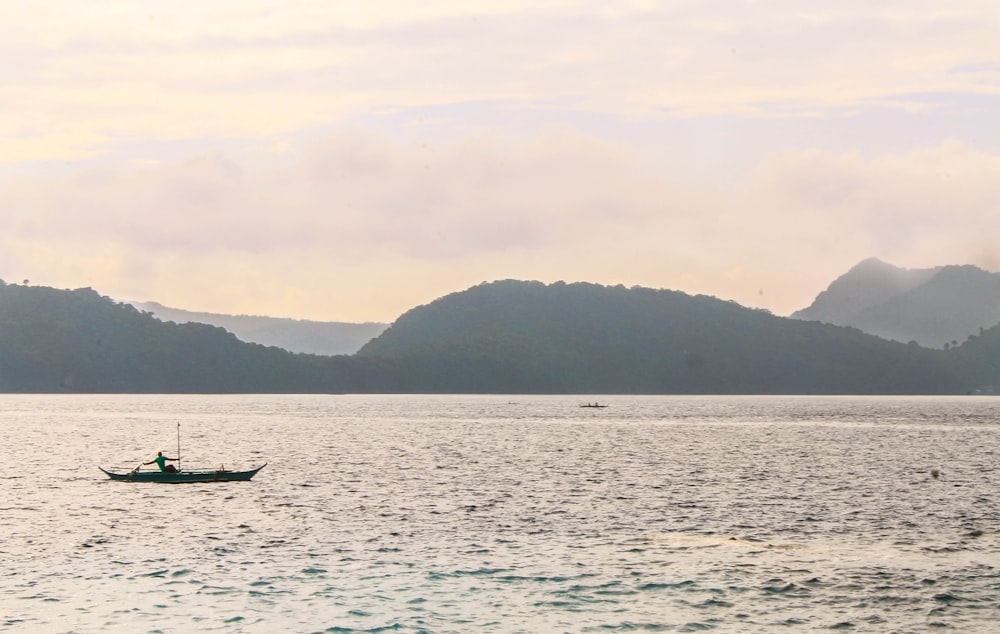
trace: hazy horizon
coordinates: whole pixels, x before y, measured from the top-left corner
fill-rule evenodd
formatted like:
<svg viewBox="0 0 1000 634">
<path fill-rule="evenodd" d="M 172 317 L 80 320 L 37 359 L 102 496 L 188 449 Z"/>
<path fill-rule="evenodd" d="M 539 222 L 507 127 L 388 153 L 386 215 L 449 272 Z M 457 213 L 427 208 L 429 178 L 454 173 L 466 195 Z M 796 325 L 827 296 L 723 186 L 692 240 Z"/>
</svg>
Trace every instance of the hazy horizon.
<svg viewBox="0 0 1000 634">
<path fill-rule="evenodd" d="M 969 263 L 993 272 L 1000 268 L 995 236 L 1000 232 L 1000 54 L 1000 4 L 967 0 L 949 4 L 892 0 L 886 3 L 738 2 L 505 2 L 350 5 L 276 0 L 81 3 L 60 1 L 0 7 L 4 56 L 0 92 L 0 279 L 64 288 L 92 287 L 109 296 L 193 311 L 349 322 L 390 322 L 408 309 L 483 282 L 508 279 L 635 285 L 710 295 L 785 315 L 806 307 L 832 281 L 869 256 L 906 269 Z"/>
</svg>

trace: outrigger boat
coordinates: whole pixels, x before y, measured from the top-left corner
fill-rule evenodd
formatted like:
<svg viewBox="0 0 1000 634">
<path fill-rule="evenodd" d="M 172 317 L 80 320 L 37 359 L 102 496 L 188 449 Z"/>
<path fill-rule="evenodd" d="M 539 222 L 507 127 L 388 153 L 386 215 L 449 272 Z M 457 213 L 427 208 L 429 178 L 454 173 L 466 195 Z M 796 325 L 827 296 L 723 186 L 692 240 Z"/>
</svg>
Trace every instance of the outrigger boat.
<svg viewBox="0 0 1000 634">
<path fill-rule="evenodd" d="M 141 463 L 130 471 L 125 473 L 119 473 L 106 470 L 98 465 L 99 469 L 113 480 L 120 481 L 141 482 L 186 483 L 211 482 L 248 481 L 268 463 L 246 471 L 236 471 L 226 470 L 223 466 L 218 469 L 211 470 L 191 470 L 185 471 L 169 466 L 169 470 L 151 471 L 140 471 L 142 465 L 151 463 Z M 177 459 L 170 458 L 166 460 L 176 461 L 180 466 L 180 423 L 177 423 Z"/>
<path fill-rule="evenodd" d="M 125 473 L 117 473 L 105 470 L 102 466 L 98 468 L 115 481 L 182 483 L 241 481 L 248 481 L 261 469 L 268 463 L 258 467 L 247 471 L 232 471 L 221 468 L 217 470 L 200 470 L 168 472 L 135 470 Z"/>
</svg>

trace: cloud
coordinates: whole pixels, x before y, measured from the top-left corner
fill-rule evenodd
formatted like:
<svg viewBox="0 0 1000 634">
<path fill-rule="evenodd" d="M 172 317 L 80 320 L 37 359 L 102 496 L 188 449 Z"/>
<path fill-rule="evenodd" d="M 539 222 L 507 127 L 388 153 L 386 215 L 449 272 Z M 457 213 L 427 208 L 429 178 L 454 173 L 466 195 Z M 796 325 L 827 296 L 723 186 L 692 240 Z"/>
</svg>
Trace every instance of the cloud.
<svg viewBox="0 0 1000 634">
<path fill-rule="evenodd" d="M 0 205 L 19 212 L 0 217 L 0 244 L 15 278 L 105 280 L 106 293 L 206 310 L 259 312 L 263 300 L 286 314 L 332 319 L 392 319 L 405 308 L 489 279 L 509 278 L 636 284 L 710 294 L 787 313 L 806 305 L 828 282 L 861 259 L 874 255 L 903 266 L 972 263 L 988 266 L 999 259 L 989 237 L 1000 231 L 999 157 L 956 142 L 872 158 L 815 150 L 778 152 L 761 161 L 742 184 L 697 184 L 662 170 L 655 154 L 555 127 L 527 140 L 483 134 L 444 144 L 402 143 L 362 130 L 344 128 L 288 158 L 249 165 L 215 153 L 169 163 L 84 171 L 59 180 L 23 181 L 0 192 Z M 330 304 L 328 297 L 383 290 L 385 298 L 356 311 Z"/>
<path fill-rule="evenodd" d="M 822 259 L 808 257 L 809 251 L 819 254 L 836 251 L 855 261 L 872 254 L 901 266 L 925 267 L 938 264 L 971 263 L 993 270 L 1000 261 L 1000 251 L 988 237 L 1000 230 L 1000 195 L 991 184 L 1000 178 L 1000 155 L 986 153 L 953 140 L 934 147 L 924 147 L 900 154 L 881 155 L 867 160 L 856 154 L 835 154 L 821 151 L 781 152 L 760 164 L 753 177 L 753 201 L 771 210 L 789 236 L 805 242 L 807 249 L 799 253 L 812 265 Z"/>
<path fill-rule="evenodd" d="M 602 10 L 574 0 L 547 4 L 430 2 L 392 7 L 331 3 L 257 2 L 184 2 L 152 8 L 142 3 L 111 2 L 98 5 L 74 2 L 21 5 L 0 19 L 0 50 L 11 63 L 0 69 L 0 138 L 9 148 L 1 161 L 67 160 L 112 155 L 119 146 L 139 139 L 169 141 L 197 138 L 253 138 L 339 124 L 357 113 L 390 106 L 454 105 L 478 101 L 504 101 L 535 109 L 559 99 L 581 110 L 633 117 L 814 116 L 837 108 L 864 107 L 885 96 L 943 92 L 995 93 L 995 75 L 987 72 L 1000 56 L 995 44 L 1000 10 L 988 3 L 918 4 L 897 0 L 872 9 L 870 3 L 772 3 L 763 8 L 738 2 L 620 3 Z M 973 67 L 984 72 L 954 72 Z"/>
<path fill-rule="evenodd" d="M 824 286 L 859 260 L 874 255 L 906 267 L 968 262 L 987 266 L 1000 260 L 989 240 L 997 228 L 997 77 L 999 10 L 993 3 L 892 0 L 875 8 L 868 2 L 619 2 L 604 7 L 574 0 L 555 3 L 442 1 L 400 5 L 259 1 L 181 2 L 171 4 L 58 2 L 0 7 L 0 55 L 15 62 L 0 67 L 0 276 L 62 286 L 93 285 L 106 294 L 219 312 L 260 312 L 329 319 L 391 319 L 404 309 L 485 280 L 509 277 L 647 285 L 711 294 L 787 313 L 802 307 Z"/>
</svg>

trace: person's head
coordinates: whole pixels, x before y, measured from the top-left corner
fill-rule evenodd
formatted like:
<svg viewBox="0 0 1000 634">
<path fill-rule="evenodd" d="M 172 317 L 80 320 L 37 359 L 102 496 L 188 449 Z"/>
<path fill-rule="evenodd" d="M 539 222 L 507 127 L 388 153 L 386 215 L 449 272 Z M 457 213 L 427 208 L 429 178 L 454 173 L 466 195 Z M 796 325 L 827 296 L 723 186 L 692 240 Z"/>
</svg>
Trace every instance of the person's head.
<svg viewBox="0 0 1000 634">
<path fill-rule="evenodd" d="M 162 451 L 159 451 L 157 455 L 160 456 L 162 456 Z"/>
</svg>

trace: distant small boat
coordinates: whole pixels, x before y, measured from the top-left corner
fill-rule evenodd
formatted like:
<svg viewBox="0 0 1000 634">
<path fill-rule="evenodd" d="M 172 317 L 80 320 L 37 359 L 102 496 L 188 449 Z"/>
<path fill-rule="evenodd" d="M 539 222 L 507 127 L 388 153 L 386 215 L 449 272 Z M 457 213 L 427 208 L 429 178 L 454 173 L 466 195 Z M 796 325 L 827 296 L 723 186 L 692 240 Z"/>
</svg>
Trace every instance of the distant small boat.
<svg viewBox="0 0 1000 634">
<path fill-rule="evenodd" d="M 604 408 L 609 406 L 605 404 L 593 403 L 587 403 L 585 404 L 581 404 L 580 407 L 589 408 Z"/>
<path fill-rule="evenodd" d="M 138 482 L 186 483 L 211 482 L 248 481 L 268 463 L 266 463 L 249 471 L 232 471 L 221 468 L 217 470 L 199 470 L 170 472 L 152 471 L 143 472 L 136 470 L 125 473 L 117 473 L 105 470 L 102 466 L 98 468 L 113 480 L 119 481 Z"/>
</svg>

